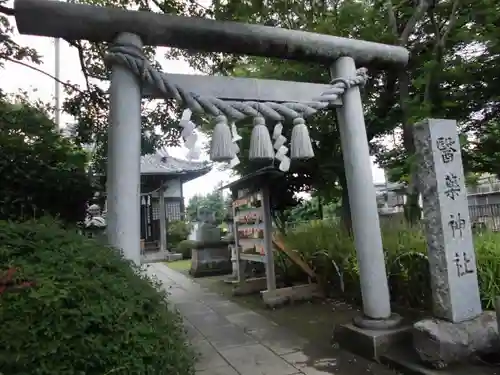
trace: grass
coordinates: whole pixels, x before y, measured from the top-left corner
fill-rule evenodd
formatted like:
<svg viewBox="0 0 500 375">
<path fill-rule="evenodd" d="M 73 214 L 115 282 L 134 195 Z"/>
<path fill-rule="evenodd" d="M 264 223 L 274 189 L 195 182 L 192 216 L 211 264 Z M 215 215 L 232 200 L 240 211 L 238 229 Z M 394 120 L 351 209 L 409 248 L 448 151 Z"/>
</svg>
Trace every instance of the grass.
<svg viewBox="0 0 500 375">
<path fill-rule="evenodd" d="M 181 272 L 188 272 L 191 267 L 191 262 L 190 258 L 185 260 L 179 260 L 170 262 L 166 262 L 166 265 L 170 268 L 176 271 Z"/>
<path fill-rule="evenodd" d="M 299 226 L 288 232 L 284 238 L 284 242 L 289 248 L 297 250 L 305 261 L 315 270 L 321 284 L 330 296 L 342 298 L 361 304 L 359 280 L 359 272 L 353 238 L 337 223 L 326 221 L 313 221 Z M 430 274 L 425 233 L 421 226 L 411 227 L 395 221 L 381 225 L 388 280 L 392 299 L 395 306 L 426 311 L 430 311 L 432 307 L 432 297 L 430 281 Z M 477 262 L 477 273 L 483 309 L 493 309 L 496 296 L 500 294 L 500 233 L 487 231 L 474 234 L 474 246 Z M 289 278 L 300 276 L 298 267 L 285 258 L 279 265 Z"/>
</svg>

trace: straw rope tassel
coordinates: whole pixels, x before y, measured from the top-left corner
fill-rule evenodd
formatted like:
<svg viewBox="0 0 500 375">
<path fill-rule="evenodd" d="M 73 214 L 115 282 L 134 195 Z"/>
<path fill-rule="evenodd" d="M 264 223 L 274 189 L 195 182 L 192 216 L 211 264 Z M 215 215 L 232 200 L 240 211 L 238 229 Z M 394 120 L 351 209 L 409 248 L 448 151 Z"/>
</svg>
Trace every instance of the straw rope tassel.
<svg viewBox="0 0 500 375">
<path fill-rule="evenodd" d="M 303 118 L 296 118 L 293 122 L 294 126 L 292 130 L 291 143 L 291 158 L 297 160 L 304 160 L 309 159 L 314 157 L 314 153 L 311 142 L 308 129 Z"/>
<path fill-rule="evenodd" d="M 265 119 L 262 117 L 255 117 L 253 122 L 254 126 L 252 130 L 251 138 L 250 143 L 249 160 L 274 160 L 274 153 L 273 146 L 269 132 L 269 131 L 265 124 Z"/>
<path fill-rule="evenodd" d="M 213 132 L 210 153 L 210 157 L 212 161 L 221 162 L 229 162 L 234 158 L 235 154 L 234 145 L 232 141 L 232 136 L 230 127 L 228 125 L 227 118 L 221 115 L 216 117 L 216 125 Z"/>
</svg>

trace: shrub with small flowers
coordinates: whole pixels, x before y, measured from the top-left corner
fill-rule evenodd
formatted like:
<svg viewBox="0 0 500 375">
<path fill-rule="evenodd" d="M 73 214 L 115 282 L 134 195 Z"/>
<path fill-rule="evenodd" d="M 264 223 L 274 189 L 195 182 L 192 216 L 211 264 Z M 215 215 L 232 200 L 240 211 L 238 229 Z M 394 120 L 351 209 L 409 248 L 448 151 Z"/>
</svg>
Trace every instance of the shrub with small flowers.
<svg viewBox="0 0 500 375">
<path fill-rule="evenodd" d="M 0 221 L 0 320 L 0 369 L 6 375 L 35 375 L 132 374 L 143 375 L 148 374 L 189 375 L 194 374 L 194 356 L 186 341 L 182 324 L 179 317 L 167 308 L 166 296 L 158 286 L 127 261 L 115 250 L 68 229 L 64 229 L 52 220 L 43 220 L 20 223 Z"/>
</svg>

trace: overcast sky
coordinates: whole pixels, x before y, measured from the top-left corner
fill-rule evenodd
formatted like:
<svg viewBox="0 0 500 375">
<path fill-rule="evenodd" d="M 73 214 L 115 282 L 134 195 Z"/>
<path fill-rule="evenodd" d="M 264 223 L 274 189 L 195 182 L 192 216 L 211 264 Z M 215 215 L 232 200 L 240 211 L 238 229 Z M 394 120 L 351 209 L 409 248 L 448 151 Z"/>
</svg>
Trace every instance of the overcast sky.
<svg viewBox="0 0 500 375">
<path fill-rule="evenodd" d="M 38 72 L 14 63 L 6 62 L 4 70 L 0 70 L 0 87 L 6 92 L 14 93 L 20 90 L 28 91 L 31 98 L 40 99 L 46 102 L 54 102 L 55 81 Z M 61 80 L 84 86 L 84 82 L 80 67 L 76 49 L 69 46 L 65 41 L 61 41 Z M 43 64 L 39 68 L 53 75 L 55 58 L 54 49 L 54 40 L 50 38 L 16 35 L 15 40 L 19 43 L 36 49 L 43 58 Z M 186 201 L 195 194 L 205 194 L 211 192 L 221 181 L 226 182 L 232 179 L 230 173 L 214 170 L 208 174 L 184 185 L 184 193 Z M 184 61 L 160 60 L 165 72 L 188 74 L 197 73 Z M 184 148 L 178 147 L 167 149 L 172 156 L 184 159 L 187 152 Z M 373 165 L 374 178 L 375 182 L 384 182 L 383 171 Z M 71 122 L 72 118 L 63 114 L 62 122 Z M 201 158 L 208 159 L 206 154 Z M 162 52 L 157 55 L 162 56 Z"/>
</svg>

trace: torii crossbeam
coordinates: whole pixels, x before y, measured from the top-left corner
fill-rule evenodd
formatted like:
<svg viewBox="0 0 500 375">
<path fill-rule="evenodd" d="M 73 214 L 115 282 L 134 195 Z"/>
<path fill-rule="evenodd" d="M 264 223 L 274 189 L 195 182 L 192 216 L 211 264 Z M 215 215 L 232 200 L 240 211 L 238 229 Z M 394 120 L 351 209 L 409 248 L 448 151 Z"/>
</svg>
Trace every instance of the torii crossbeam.
<svg viewBox="0 0 500 375">
<path fill-rule="evenodd" d="M 119 33 L 128 32 L 140 36 L 144 45 L 166 46 L 205 52 L 221 52 L 325 63 L 329 64 L 342 56 L 351 56 L 358 65 L 381 64 L 386 66 L 405 65 L 409 56 L 408 51 L 402 47 L 300 31 L 290 30 L 273 27 L 232 22 L 223 22 L 200 18 L 195 18 L 141 11 L 130 11 L 113 8 L 105 8 L 81 4 L 42 0 L 15 0 L 16 21 L 20 33 L 43 36 L 58 37 L 73 40 L 83 39 L 95 42 L 113 42 Z"/>
</svg>

